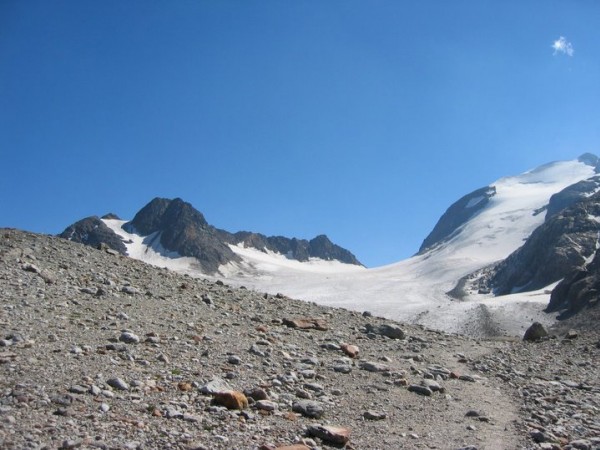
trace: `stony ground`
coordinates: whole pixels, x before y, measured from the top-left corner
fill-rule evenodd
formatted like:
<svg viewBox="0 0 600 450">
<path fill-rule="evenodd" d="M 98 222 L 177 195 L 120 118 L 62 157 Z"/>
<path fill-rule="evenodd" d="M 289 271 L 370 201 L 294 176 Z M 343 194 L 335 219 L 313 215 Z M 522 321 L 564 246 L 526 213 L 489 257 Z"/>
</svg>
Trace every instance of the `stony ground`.
<svg viewBox="0 0 600 450">
<path fill-rule="evenodd" d="M 597 330 L 559 335 L 541 342 L 529 343 L 519 339 L 487 341 L 447 334 L 373 317 L 366 313 L 336 310 L 279 296 L 273 296 L 183 276 L 106 251 L 89 248 L 57 238 L 1 228 L 0 241 L 0 449 L 51 448 L 150 449 L 322 449 L 340 447 L 352 449 L 434 448 L 439 449 L 600 449 L 600 335 Z"/>
</svg>

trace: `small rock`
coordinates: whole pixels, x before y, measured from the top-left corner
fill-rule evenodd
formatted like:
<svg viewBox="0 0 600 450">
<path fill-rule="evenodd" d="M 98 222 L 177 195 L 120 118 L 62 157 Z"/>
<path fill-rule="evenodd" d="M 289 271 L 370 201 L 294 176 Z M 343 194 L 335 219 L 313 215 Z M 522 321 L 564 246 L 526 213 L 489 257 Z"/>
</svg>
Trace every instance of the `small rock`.
<svg viewBox="0 0 600 450">
<path fill-rule="evenodd" d="M 216 404 L 223 406 L 229 409 L 233 409 L 242 410 L 248 407 L 248 399 L 242 392 L 231 390 L 215 393 L 213 399 Z"/>
<path fill-rule="evenodd" d="M 22 270 L 29 272 L 35 273 L 37 274 L 41 272 L 41 271 L 38 267 L 33 264 L 29 263 L 26 263 L 21 266 Z"/>
<path fill-rule="evenodd" d="M 208 305 L 213 305 L 214 303 L 213 299 L 212 298 L 209 294 L 206 293 L 201 295 L 203 296 L 201 297 L 203 302 Z"/>
<path fill-rule="evenodd" d="M 106 381 L 107 384 L 115 389 L 120 390 L 129 390 L 129 385 L 123 380 L 121 378 L 115 377 L 116 378 L 111 378 Z"/>
<path fill-rule="evenodd" d="M 322 331 L 328 330 L 328 326 L 325 320 L 317 318 L 309 318 L 289 319 L 283 318 L 283 324 L 291 328 L 304 329 L 314 329 Z"/>
<path fill-rule="evenodd" d="M 192 390 L 193 388 L 192 384 L 188 382 L 179 382 L 177 386 L 179 391 L 188 392 Z"/>
<path fill-rule="evenodd" d="M 90 390 L 86 387 L 78 385 L 74 385 L 69 388 L 69 392 L 77 394 L 84 394 L 88 392 Z"/>
<path fill-rule="evenodd" d="M 476 381 L 474 377 L 470 375 L 464 374 L 465 375 L 460 375 L 459 374 L 458 379 L 463 381 L 474 382 Z"/>
<path fill-rule="evenodd" d="M 333 366 L 333 370 L 336 372 L 346 374 L 350 373 L 352 370 L 352 366 L 351 366 L 348 364 L 337 364 Z"/>
<path fill-rule="evenodd" d="M 421 381 L 421 385 L 429 388 L 431 391 L 436 392 L 444 391 L 444 388 L 437 382 L 433 380 L 429 379 L 425 379 Z"/>
<path fill-rule="evenodd" d="M 127 344 L 136 344 L 140 342 L 140 338 L 135 334 L 131 332 L 125 331 L 124 333 L 123 331 L 118 340 Z"/>
<path fill-rule="evenodd" d="M 241 364 L 241 360 L 239 356 L 234 355 L 230 355 L 228 358 L 228 363 L 233 365 L 237 365 Z"/>
<path fill-rule="evenodd" d="M 346 428 L 332 426 L 318 425 L 310 425 L 308 428 L 309 435 L 319 438 L 326 442 L 337 445 L 345 445 L 349 440 L 350 430 Z"/>
<path fill-rule="evenodd" d="M 569 446 L 574 449 L 581 450 L 591 450 L 597 447 L 592 447 L 592 442 L 588 440 L 584 439 L 580 439 L 578 440 L 574 440 L 569 442 Z"/>
<path fill-rule="evenodd" d="M 386 413 L 378 411 L 370 410 L 367 411 L 363 413 L 363 417 L 368 420 L 382 420 L 386 418 L 387 417 Z"/>
<path fill-rule="evenodd" d="M 135 288 L 132 286 L 127 285 L 127 286 L 122 287 L 121 291 L 129 295 L 135 295 L 139 293 L 139 290 Z"/>
<path fill-rule="evenodd" d="M 366 361 L 362 361 L 359 365 L 360 368 L 369 372 L 389 372 L 390 370 L 388 366 L 384 364 L 380 363 Z"/>
<path fill-rule="evenodd" d="M 418 394 L 426 396 L 431 396 L 432 394 L 432 390 L 428 387 L 420 385 L 412 384 L 408 386 L 408 391 L 417 393 Z"/>
<path fill-rule="evenodd" d="M 301 400 L 292 404 L 292 411 L 303 415 L 307 417 L 314 418 L 319 418 L 323 416 L 324 412 L 324 408 L 318 402 L 310 400 Z"/>
<path fill-rule="evenodd" d="M 254 405 L 257 409 L 265 411 L 274 411 L 278 409 L 278 405 L 274 402 L 267 400 L 258 400 L 260 401 L 256 401 Z"/>
<path fill-rule="evenodd" d="M 526 331 L 523 338 L 524 341 L 538 341 L 547 336 L 548 334 L 542 324 L 538 322 L 534 322 Z"/>
<path fill-rule="evenodd" d="M 569 330 L 566 335 L 565 338 L 570 340 L 575 339 L 578 337 L 578 332 L 575 330 Z"/>
<path fill-rule="evenodd" d="M 246 389 L 245 388 L 244 393 L 247 397 L 251 398 L 256 401 L 263 400 L 268 400 L 268 394 L 264 389 L 257 387 L 254 388 Z"/>
<path fill-rule="evenodd" d="M 404 339 L 405 335 L 404 331 L 397 325 L 383 324 L 376 326 L 371 324 L 367 324 L 366 327 L 367 331 L 373 333 L 381 335 L 393 339 Z"/>
<path fill-rule="evenodd" d="M 358 357 L 359 353 L 359 346 L 343 343 L 340 346 L 341 350 L 348 356 L 351 358 L 355 358 Z"/>
<path fill-rule="evenodd" d="M 227 382 L 219 377 L 214 377 L 211 381 L 200 387 L 200 392 L 207 395 L 212 395 L 216 394 L 220 392 L 231 390 L 231 388 Z"/>
</svg>

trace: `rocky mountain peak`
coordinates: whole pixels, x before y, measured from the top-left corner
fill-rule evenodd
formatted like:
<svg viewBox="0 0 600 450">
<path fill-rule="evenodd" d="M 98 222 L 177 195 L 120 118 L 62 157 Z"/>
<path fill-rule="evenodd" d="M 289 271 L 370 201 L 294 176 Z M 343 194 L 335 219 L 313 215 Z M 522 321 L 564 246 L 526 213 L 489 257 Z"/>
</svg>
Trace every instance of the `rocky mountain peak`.
<svg viewBox="0 0 600 450">
<path fill-rule="evenodd" d="M 200 228 L 206 228 L 208 224 L 204 216 L 189 203 L 185 202 L 181 198 L 176 198 L 172 200 L 158 197 L 152 200 L 137 213 L 132 221 L 125 225 L 126 229 L 130 230 L 134 230 L 143 235 L 148 235 L 157 231 L 162 231 L 174 226 L 178 227 L 182 226 L 186 227 L 191 225 Z"/>
<path fill-rule="evenodd" d="M 315 257 L 326 260 L 337 260 L 349 264 L 361 265 L 360 263 L 352 253 L 345 249 L 334 244 L 325 234 L 319 235 L 309 241 L 309 253 L 311 257 Z"/>
</svg>

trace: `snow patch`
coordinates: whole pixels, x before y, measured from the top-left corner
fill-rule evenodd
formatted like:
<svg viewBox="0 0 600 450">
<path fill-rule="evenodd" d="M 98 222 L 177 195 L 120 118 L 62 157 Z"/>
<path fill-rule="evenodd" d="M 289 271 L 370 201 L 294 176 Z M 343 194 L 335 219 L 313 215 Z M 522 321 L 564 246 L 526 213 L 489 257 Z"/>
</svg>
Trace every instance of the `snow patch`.
<svg viewBox="0 0 600 450">
<path fill-rule="evenodd" d="M 142 261 L 152 265 L 165 268 L 182 273 L 198 276 L 200 269 L 198 262 L 194 257 L 183 257 L 176 252 L 166 250 L 160 243 L 160 232 L 156 232 L 146 236 L 142 236 L 134 231 L 131 233 L 126 231 L 121 227 L 128 221 L 112 219 L 102 219 L 103 222 L 113 231 L 122 238 L 127 250 L 128 256 Z"/>
</svg>

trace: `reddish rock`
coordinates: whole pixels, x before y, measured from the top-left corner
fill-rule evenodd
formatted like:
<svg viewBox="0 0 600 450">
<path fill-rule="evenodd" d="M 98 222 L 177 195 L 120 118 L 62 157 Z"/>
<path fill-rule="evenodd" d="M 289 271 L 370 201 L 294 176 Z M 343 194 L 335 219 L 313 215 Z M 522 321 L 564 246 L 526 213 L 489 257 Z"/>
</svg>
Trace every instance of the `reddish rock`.
<svg viewBox="0 0 600 450">
<path fill-rule="evenodd" d="M 192 384 L 188 382 L 179 382 L 178 385 L 178 390 L 186 392 L 189 391 L 191 391 L 193 388 Z"/>
<path fill-rule="evenodd" d="M 351 358 L 356 358 L 359 354 L 359 350 L 358 346 L 344 343 L 340 345 L 340 347 L 345 354 Z"/>
<path fill-rule="evenodd" d="M 349 440 L 350 430 L 346 428 L 341 427 L 318 425 L 312 425 L 308 427 L 308 432 L 311 436 L 319 438 L 326 442 L 338 445 L 345 445 Z"/>
<path fill-rule="evenodd" d="M 246 396 L 242 392 L 230 390 L 228 391 L 217 392 L 214 396 L 214 402 L 219 405 L 225 407 L 229 409 L 237 409 L 241 410 L 248 407 L 248 401 Z"/>
<path fill-rule="evenodd" d="M 312 318 L 301 318 L 297 319 L 283 319 L 283 324 L 287 326 L 292 328 L 305 329 L 314 329 L 324 331 L 328 330 L 328 325 L 324 319 Z"/>
</svg>

